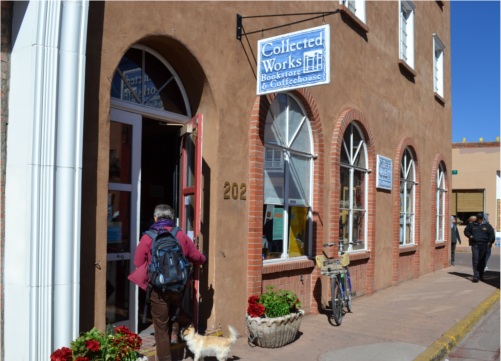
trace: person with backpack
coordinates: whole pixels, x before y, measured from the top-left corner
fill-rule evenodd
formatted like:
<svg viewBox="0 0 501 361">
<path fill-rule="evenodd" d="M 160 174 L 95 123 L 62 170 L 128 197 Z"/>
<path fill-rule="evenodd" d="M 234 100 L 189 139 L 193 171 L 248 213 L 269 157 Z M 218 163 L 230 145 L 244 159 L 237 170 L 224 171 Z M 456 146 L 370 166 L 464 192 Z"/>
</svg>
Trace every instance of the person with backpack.
<svg viewBox="0 0 501 361">
<path fill-rule="evenodd" d="M 134 264 L 137 268 L 128 278 L 148 293 L 146 302 L 151 304 L 151 314 L 153 322 L 157 356 L 157 361 L 172 361 L 170 349 L 171 342 L 169 328 L 169 324 L 173 315 L 177 315 L 176 320 L 181 318 L 180 311 L 184 292 L 184 288 L 189 277 L 189 261 L 195 266 L 203 265 L 206 261 L 205 255 L 199 251 L 193 242 L 182 229 L 175 227 L 174 216 L 174 211 L 169 205 L 160 204 L 155 207 L 154 214 L 154 223 L 147 232 L 142 235 L 134 257 Z M 177 322 L 172 331 L 173 343 L 177 341 L 179 327 Z"/>
</svg>

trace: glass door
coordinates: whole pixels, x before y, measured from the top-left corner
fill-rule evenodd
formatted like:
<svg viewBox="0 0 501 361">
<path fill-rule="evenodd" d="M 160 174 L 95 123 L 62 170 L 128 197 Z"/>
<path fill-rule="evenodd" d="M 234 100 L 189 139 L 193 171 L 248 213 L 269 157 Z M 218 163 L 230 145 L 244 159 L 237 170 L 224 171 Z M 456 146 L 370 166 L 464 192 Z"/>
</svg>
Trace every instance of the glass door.
<svg viewBox="0 0 501 361">
<path fill-rule="evenodd" d="M 111 108 L 110 117 L 109 183 L 108 190 L 107 234 L 107 266 L 106 299 L 106 324 L 124 325 L 135 331 L 137 325 L 137 309 L 136 305 L 137 295 L 137 287 L 133 287 L 127 278 L 132 269 L 133 256 L 139 235 L 139 214 L 141 143 L 141 119 L 140 115 Z"/>
</svg>

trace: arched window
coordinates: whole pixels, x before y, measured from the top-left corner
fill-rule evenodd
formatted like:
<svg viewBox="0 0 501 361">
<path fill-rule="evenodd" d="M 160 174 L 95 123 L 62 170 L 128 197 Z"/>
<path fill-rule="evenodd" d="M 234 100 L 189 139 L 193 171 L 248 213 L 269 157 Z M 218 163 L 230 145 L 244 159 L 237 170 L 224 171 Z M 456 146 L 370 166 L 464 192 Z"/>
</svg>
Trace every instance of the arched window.
<svg viewBox="0 0 501 361">
<path fill-rule="evenodd" d="M 263 260 L 280 259 L 303 256 L 309 253 L 311 234 L 311 207 L 313 163 L 313 149 L 312 134 L 309 120 L 298 101 L 288 94 L 281 93 L 276 96 L 271 105 L 266 118 L 264 141 L 264 193 L 263 216 Z"/>
<path fill-rule="evenodd" d="M 367 200 L 368 196 L 368 169 L 366 144 L 362 133 L 356 124 L 353 121 L 347 128 L 343 137 L 343 144 L 341 152 L 340 173 L 340 207 L 339 230 L 339 239 L 345 242 L 352 242 L 359 241 L 360 243 L 355 246 L 349 245 L 348 250 L 366 249 L 367 245 L 367 212 L 368 204 Z"/>
<path fill-rule="evenodd" d="M 153 50 L 141 45 L 136 45 L 128 50 L 122 58 L 113 77 L 111 93 L 112 98 L 118 100 L 128 103 L 129 107 L 138 106 L 152 108 L 175 114 L 187 116 L 191 116 L 188 99 L 181 81 L 179 77 L 172 67 L 158 54 Z"/>
<path fill-rule="evenodd" d="M 436 175 L 436 242 L 442 242 L 446 240 L 444 235 L 445 229 L 445 197 L 446 193 L 445 174 L 444 167 L 442 163 L 439 164 Z"/>
<path fill-rule="evenodd" d="M 415 243 L 414 235 L 415 225 L 415 188 L 416 184 L 415 175 L 415 165 L 412 153 L 409 148 L 406 148 L 403 155 L 400 168 L 400 237 L 399 241 L 400 245 L 407 245 Z"/>
</svg>

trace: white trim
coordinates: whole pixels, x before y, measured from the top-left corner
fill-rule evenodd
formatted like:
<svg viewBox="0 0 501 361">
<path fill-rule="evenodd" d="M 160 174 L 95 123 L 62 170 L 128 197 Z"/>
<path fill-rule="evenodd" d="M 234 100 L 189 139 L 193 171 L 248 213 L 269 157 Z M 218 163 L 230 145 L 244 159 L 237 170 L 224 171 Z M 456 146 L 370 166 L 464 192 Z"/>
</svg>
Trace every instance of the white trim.
<svg viewBox="0 0 501 361">
<path fill-rule="evenodd" d="M 442 97 L 444 97 L 444 56 L 445 46 L 438 36 L 437 34 L 433 34 L 433 73 L 434 77 L 433 80 L 434 88 L 434 92 L 435 92 Z"/>
<path fill-rule="evenodd" d="M 80 266 L 80 224 L 83 112 L 88 1 L 83 1 L 13 2 L 13 36 L 9 101 L 9 116 L 5 203 L 5 279 L 4 329 L 9 331 L 4 334 L 4 355 L 6 360 L 46 360 L 55 348 L 68 345 L 79 333 Z"/>
<path fill-rule="evenodd" d="M 364 23 L 366 23 L 366 7 L 365 0 L 339 0 L 339 3 L 345 6 Z"/>
<path fill-rule="evenodd" d="M 175 113 L 153 108 L 120 100 L 115 98 L 111 98 L 111 107 L 120 110 L 129 111 L 129 112 L 141 114 L 146 117 L 157 120 L 164 121 L 168 120 L 170 122 L 178 124 L 185 124 L 191 120 L 191 117 Z"/>
<path fill-rule="evenodd" d="M 122 259 L 131 261 L 129 265 L 129 274 L 135 269 L 132 260 L 131 255 L 135 254 L 137 243 L 139 239 L 140 225 L 139 227 L 140 219 L 141 179 L 141 150 L 142 128 L 142 115 L 115 109 L 110 109 L 110 121 L 132 125 L 132 145 L 131 174 L 130 183 L 126 184 L 122 183 L 108 183 L 108 189 L 116 191 L 130 192 L 130 202 L 131 206 L 130 213 L 130 250 L 127 256 Z M 123 324 L 133 331 L 137 333 L 137 327 L 138 311 L 136 306 L 138 291 L 136 286 L 130 285 L 129 290 L 129 323 L 122 322 L 117 324 Z M 107 253 L 107 261 L 110 261 L 114 254 Z M 134 214 L 135 218 L 131 218 Z"/>
<path fill-rule="evenodd" d="M 404 0 L 399 0 L 399 59 L 403 60 L 408 65 L 414 70 L 414 31 L 415 5 L 412 1 Z M 403 17 L 407 17 L 405 23 Z M 404 37 L 404 31 L 406 35 L 404 39 Z M 403 48 L 405 43 L 405 49 Z"/>
</svg>

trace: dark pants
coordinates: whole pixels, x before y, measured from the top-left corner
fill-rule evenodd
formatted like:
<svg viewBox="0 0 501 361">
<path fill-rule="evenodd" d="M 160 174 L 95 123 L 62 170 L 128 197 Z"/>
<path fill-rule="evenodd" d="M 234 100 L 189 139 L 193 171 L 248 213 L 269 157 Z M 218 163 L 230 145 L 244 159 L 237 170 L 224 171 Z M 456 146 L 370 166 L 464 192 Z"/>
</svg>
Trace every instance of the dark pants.
<svg viewBox="0 0 501 361">
<path fill-rule="evenodd" d="M 183 297 L 183 292 L 178 293 L 166 292 L 158 292 L 153 289 L 152 288 L 150 297 L 151 307 L 151 313 L 154 326 L 154 334 L 156 346 L 156 350 L 158 361 L 171 361 L 172 359 L 170 349 L 170 327 L 169 322 L 176 311 L 180 309 L 178 322 L 185 325 L 190 322 L 183 313 L 181 305 Z"/>
<path fill-rule="evenodd" d="M 484 271 L 486 263 L 486 258 L 488 247 L 489 247 L 487 242 L 473 242 L 471 245 L 472 254 L 472 258 L 473 274 L 474 278 L 482 280 L 484 275 Z"/>
<path fill-rule="evenodd" d="M 454 265 L 455 261 L 455 251 L 457 243 L 458 242 L 453 242 L 455 243 L 451 243 L 451 264 Z"/>
</svg>

